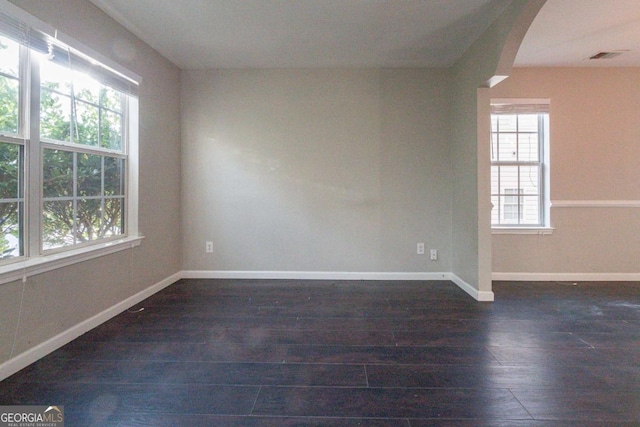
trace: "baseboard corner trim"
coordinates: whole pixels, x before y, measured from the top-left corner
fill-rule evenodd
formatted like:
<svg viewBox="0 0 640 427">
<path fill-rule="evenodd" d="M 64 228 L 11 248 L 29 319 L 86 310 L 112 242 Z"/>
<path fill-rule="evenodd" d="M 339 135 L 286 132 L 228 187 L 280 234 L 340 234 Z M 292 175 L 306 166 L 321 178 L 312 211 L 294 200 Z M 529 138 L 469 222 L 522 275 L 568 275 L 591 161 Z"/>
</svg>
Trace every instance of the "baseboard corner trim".
<svg viewBox="0 0 640 427">
<path fill-rule="evenodd" d="M 464 291 L 477 301 L 482 302 L 493 302 L 495 297 L 493 291 L 481 291 L 475 288 L 471 285 L 463 280 L 455 274 L 451 273 L 449 279 Z"/>
<path fill-rule="evenodd" d="M 174 283 L 182 278 L 182 272 L 178 272 L 170 276 L 87 319 L 79 323 L 51 338 L 23 352 L 0 364 L 0 381 L 5 379 L 80 336 L 147 298 Z"/>
</svg>

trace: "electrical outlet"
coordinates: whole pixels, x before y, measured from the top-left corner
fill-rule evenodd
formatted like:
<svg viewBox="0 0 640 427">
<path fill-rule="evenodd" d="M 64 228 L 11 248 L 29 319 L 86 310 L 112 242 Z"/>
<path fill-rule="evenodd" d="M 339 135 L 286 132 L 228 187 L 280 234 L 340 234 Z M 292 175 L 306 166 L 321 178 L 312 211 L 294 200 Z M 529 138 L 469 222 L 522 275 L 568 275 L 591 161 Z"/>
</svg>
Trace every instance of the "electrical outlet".
<svg viewBox="0 0 640 427">
<path fill-rule="evenodd" d="M 437 249 L 431 249 L 430 252 L 430 260 L 435 261 L 439 258 L 438 257 Z"/>
<path fill-rule="evenodd" d="M 423 243 L 417 243 L 417 254 L 420 255 L 424 255 L 425 253 L 425 244 Z"/>
<path fill-rule="evenodd" d="M 213 242 L 211 241 L 207 241 L 205 245 L 205 252 L 208 253 L 213 253 Z"/>
</svg>

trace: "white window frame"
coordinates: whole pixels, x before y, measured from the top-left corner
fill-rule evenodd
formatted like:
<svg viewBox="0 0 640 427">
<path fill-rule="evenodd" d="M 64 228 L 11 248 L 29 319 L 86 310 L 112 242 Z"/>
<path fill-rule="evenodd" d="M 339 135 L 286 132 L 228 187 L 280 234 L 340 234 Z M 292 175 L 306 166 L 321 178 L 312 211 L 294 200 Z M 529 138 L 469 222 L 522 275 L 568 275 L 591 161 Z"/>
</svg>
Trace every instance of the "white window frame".
<svg viewBox="0 0 640 427">
<path fill-rule="evenodd" d="M 24 147 L 24 179 L 26 188 L 24 190 L 23 256 L 3 260 L 0 264 L 0 284 L 22 279 L 24 282 L 30 276 L 110 254 L 140 245 L 142 238 L 138 229 L 138 189 L 139 155 L 138 143 L 139 103 L 137 96 L 127 96 L 126 118 L 123 124 L 123 143 L 127 145 L 122 154 L 126 156 L 125 167 L 125 208 L 122 214 L 125 226 L 124 234 L 111 238 L 98 240 L 86 245 L 80 245 L 45 251 L 42 250 L 41 222 L 42 218 L 42 149 L 50 144 L 40 140 L 39 123 L 30 123 L 30 119 L 38 119 L 40 107 L 39 102 L 39 89 L 40 85 L 37 61 L 25 59 L 27 55 L 21 55 L 21 84 L 20 88 L 21 106 L 21 133 L 18 137 L 11 135 L 3 138 L 13 140 Z M 139 76 L 55 29 L 5 0 L 0 0 L 0 12 L 28 27 L 53 39 L 60 45 L 72 51 L 129 81 L 137 87 L 141 80 Z M 31 111 L 26 111 L 25 103 L 28 99 Z"/>
<path fill-rule="evenodd" d="M 492 234 L 551 234 L 554 230 L 551 225 L 550 210 L 550 138 L 550 99 L 499 98 L 491 99 L 491 110 L 493 115 L 495 111 L 499 111 L 503 114 L 527 114 L 546 113 L 547 117 L 542 122 L 542 133 L 539 145 L 540 183 L 539 200 L 540 224 L 497 224 L 492 222 Z M 515 165 L 525 165 L 529 162 L 508 162 L 491 161 L 491 165 L 504 165 L 508 163 Z M 519 211 L 522 209 L 522 200 L 520 203 Z M 522 220 L 522 212 L 519 212 L 520 218 Z"/>
</svg>

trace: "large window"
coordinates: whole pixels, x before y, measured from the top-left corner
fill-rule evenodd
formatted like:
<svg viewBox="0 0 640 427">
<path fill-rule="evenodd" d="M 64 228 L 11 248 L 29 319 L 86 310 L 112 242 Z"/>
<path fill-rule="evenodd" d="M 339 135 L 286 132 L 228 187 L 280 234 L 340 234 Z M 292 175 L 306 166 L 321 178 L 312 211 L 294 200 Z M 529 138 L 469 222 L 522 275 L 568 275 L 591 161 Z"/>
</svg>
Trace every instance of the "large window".
<svg viewBox="0 0 640 427">
<path fill-rule="evenodd" d="M 493 227 L 543 227 L 548 225 L 548 207 L 546 186 L 548 179 L 548 163 L 545 159 L 547 155 L 548 137 L 548 103 L 537 103 L 497 101 L 492 103 L 491 175 L 492 223 Z"/>
<path fill-rule="evenodd" d="M 136 82 L 76 50 L 0 11 L 0 266 L 16 260 L 38 258 L 50 254 L 83 248 L 125 237 L 133 230 L 128 225 L 131 211 L 128 187 L 133 133 L 136 129 L 132 117 L 137 117 Z"/>
</svg>

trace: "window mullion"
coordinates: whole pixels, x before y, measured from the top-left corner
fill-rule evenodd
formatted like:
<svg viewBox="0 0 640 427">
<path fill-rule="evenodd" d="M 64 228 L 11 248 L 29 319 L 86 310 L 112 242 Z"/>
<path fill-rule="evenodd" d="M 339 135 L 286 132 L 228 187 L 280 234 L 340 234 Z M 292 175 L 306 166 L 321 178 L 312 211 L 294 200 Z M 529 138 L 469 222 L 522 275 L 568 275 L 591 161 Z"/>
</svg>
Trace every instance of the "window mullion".
<svg viewBox="0 0 640 427">
<path fill-rule="evenodd" d="M 502 169 L 499 165 L 498 170 L 498 209 L 499 209 L 498 213 L 499 217 L 497 218 L 502 218 L 504 207 L 503 209 L 504 198 L 501 183 L 502 173 Z"/>
<path fill-rule="evenodd" d="M 502 193 L 501 182 L 501 178 L 502 168 L 498 164 L 497 171 L 498 171 L 497 176 L 497 190 L 498 198 L 497 202 L 498 208 L 498 222 L 501 222 L 503 211 L 503 205 L 504 199 Z M 500 155 L 500 149 L 501 139 L 500 137 L 501 133 L 500 124 L 500 120 L 497 120 L 496 125 L 496 152 L 495 158 L 498 163 L 501 161 Z"/>
<path fill-rule="evenodd" d="M 105 219 L 105 210 L 106 206 L 105 195 L 105 157 L 101 155 L 101 180 L 100 203 L 100 227 L 98 233 L 99 238 L 104 237 L 102 233 L 104 229 Z"/>
<path fill-rule="evenodd" d="M 520 160 L 520 116 L 516 114 L 515 118 L 516 124 L 516 145 L 515 149 L 516 153 L 517 173 L 516 199 L 517 206 L 516 207 L 516 220 L 518 225 L 521 225 L 521 213 L 520 209 L 521 203 L 521 170 L 522 164 Z"/>
<path fill-rule="evenodd" d="M 39 64 L 35 56 L 25 48 L 25 64 L 27 80 L 25 86 L 27 90 L 25 98 L 26 102 L 25 107 L 25 127 L 27 144 L 26 145 L 26 175 L 25 180 L 28 184 L 25 192 L 26 204 L 25 242 L 28 256 L 33 257 L 41 254 L 42 226 L 42 211 L 43 207 L 42 196 L 42 150 L 39 143 L 40 135 L 40 87 Z"/>
<path fill-rule="evenodd" d="M 78 212 L 78 175 L 77 173 L 78 169 L 77 152 L 73 152 L 73 185 L 72 183 L 73 200 L 72 204 L 73 218 L 72 217 L 73 223 L 72 229 L 73 243 L 74 245 L 78 243 L 78 221 L 79 217 Z"/>
<path fill-rule="evenodd" d="M 545 114 L 538 114 L 538 171 L 539 187 L 538 196 L 540 225 L 544 225 L 547 224 L 547 215 L 545 207 L 545 200 L 542 198 L 547 194 L 544 190 L 546 185 L 545 178 L 544 163 L 545 155 L 545 136 L 546 130 L 544 120 Z"/>
</svg>

